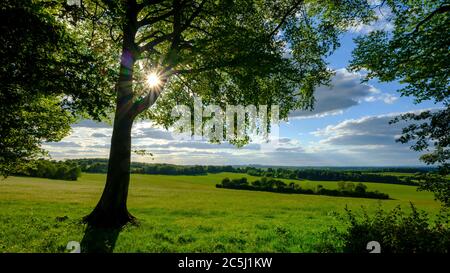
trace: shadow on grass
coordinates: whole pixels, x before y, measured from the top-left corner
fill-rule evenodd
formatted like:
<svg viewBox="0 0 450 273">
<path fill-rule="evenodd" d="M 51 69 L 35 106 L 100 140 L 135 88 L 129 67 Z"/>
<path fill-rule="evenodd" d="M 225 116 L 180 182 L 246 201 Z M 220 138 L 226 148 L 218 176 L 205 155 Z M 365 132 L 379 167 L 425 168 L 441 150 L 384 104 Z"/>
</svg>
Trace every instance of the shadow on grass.
<svg viewBox="0 0 450 273">
<path fill-rule="evenodd" d="M 86 228 L 84 236 L 80 244 L 81 246 L 81 252 L 86 253 L 112 253 L 114 249 L 119 234 L 122 229 L 120 228 L 98 228 L 88 225 Z"/>
</svg>

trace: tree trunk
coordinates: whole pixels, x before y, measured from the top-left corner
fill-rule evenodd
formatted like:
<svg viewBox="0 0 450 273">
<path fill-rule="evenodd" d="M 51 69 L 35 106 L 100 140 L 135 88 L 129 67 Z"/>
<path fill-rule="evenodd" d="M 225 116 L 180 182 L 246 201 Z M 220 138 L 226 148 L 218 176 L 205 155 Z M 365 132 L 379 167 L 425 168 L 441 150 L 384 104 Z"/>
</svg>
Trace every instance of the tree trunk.
<svg viewBox="0 0 450 273">
<path fill-rule="evenodd" d="M 91 214 L 85 217 L 85 221 L 91 225 L 97 227 L 106 227 L 111 228 L 120 227 L 135 219 L 127 210 L 127 200 L 130 177 L 131 138 L 131 134 L 132 120 L 127 118 L 117 119 L 121 112 L 116 110 L 116 115 L 111 142 L 111 148 L 109 157 L 107 178 L 104 190 L 99 202 Z"/>
<path fill-rule="evenodd" d="M 133 122 L 135 116 L 132 111 L 133 103 L 133 67 L 137 57 L 137 53 L 134 43 L 134 38 L 136 31 L 134 20 L 124 28 L 124 35 L 119 80 L 117 86 L 117 98 L 115 115 L 110 150 L 106 183 L 103 193 L 95 209 L 87 216 L 83 220 L 92 226 L 97 227 L 115 228 L 120 227 L 136 219 L 127 211 L 127 202 L 128 190 L 130 179 L 131 136 L 131 130 Z M 131 14 L 129 18 L 135 18 L 136 14 Z"/>
</svg>

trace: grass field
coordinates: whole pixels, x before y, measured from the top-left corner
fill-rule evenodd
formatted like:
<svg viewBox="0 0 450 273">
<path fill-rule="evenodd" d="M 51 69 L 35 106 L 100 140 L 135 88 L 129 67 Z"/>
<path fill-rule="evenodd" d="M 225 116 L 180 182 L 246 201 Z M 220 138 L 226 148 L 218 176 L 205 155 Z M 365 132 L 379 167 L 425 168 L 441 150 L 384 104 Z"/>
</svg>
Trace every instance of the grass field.
<svg viewBox="0 0 450 273">
<path fill-rule="evenodd" d="M 221 189 L 214 188 L 224 177 L 237 178 L 243 174 L 223 173 L 198 176 L 132 175 L 128 205 L 131 213 L 139 219 L 140 226 L 126 226 L 110 243 L 115 252 L 315 252 L 322 242 L 321 232 L 332 226 L 343 228 L 342 223 L 338 218 L 346 205 L 353 210 L 365 205 L 370 214 L 380 204 L 387 209 L 400 205 L 407 208 L 411 200 L 418 208 L 431 212 L 439 211 L 439 204 L 433 200 L 433 194 L 426 192 L 417 192 L 414 186 L 409 186 L 373 183 L 365 183 L 369 190 L 378 190 L 388 194 L 395 200 L 383 200 L 290 194 Z M 82 241 L 86 226 L 80 223 L 81 217 L 89 213 L 98 200 L 104 185 L 105 174 L 83 174 L 79 180 L 74 182 L 23 177 L 10 177 L 0 182 L 0 252 L 66 252 L 65 248 L 68 241 Z M 314 187 L 321 184 L 328 188 L 336 187 L 336 182 L 300 181 L 301 187 Z M 257 178 L 248 178 L 252 181 Z"/>
</svg>

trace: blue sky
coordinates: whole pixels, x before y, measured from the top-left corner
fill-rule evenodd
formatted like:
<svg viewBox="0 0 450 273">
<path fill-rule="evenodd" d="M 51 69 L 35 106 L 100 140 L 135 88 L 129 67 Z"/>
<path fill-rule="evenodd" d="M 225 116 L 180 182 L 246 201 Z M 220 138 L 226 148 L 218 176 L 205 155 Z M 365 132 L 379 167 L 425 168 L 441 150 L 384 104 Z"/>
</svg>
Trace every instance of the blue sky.
<svg viewBox="0 0 450 273">
<path fill-rule="evenodd" d="M 131 160 L 146 162 L 181 164 L 251 164 L 305 166 L 405 166 L 422 165 L 418 159 L 419 154 L 410 150 L 408 145 L 397 143 L 395 141 L 405 124 L 388 125 L 389 120 L 400 113 L 423 110 L 437 107 L 433 102 L 425 102 L 415 105 L 411 97 L 400 97 L 396 90 L 400 87 L 400 83 L 381 83 L 373 79 L 367 83 L 361 83 L 362 75 L 358 73 L 353 73 L 346 70 L 354 47 L 353 38 L 364 32 L 364 28 L 350 32 L 341 37 L 341 47 L 328 58 L 329 67 L 336 72 L 330 87 L 321 86 L 316 89 L 316 103 L 314 112 L 296 111 L 292 112 L 288 121 L 280 124 L 279 146 L 268 150 L 261 149 L 258 143 L 252 143 L 240 149 L 236 148 L 228 143 L 212 144 L 205 141 L 180 141 L 175 134 L 154 126 L 149 122 L 137 122 L 133 128 L 133 149 L 144 149 L 152 153 L 153 157 L 133 155 Z M 71 134 L 58 143 L 48 143 L 44 145 L 54 159 L 94 157 L 107 158 L 112 130 L 110 125 L 85 120 L 73 125 Z"/>
</svg>

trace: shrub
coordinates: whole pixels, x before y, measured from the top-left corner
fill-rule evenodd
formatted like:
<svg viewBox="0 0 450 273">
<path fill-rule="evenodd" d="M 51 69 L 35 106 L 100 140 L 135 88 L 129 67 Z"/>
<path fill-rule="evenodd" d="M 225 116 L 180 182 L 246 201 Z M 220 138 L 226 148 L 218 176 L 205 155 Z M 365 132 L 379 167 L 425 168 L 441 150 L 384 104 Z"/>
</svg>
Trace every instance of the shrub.
<svg viewBox="0 0 450 273">
<path fill-rule="evenodd" d="M 222 180 L 222 184 L 217 184 L 216 187 L 221 188 L 237 189 L 259 191 L 263 191 L 294 194 L 310 194 L 334 196 L 359 197 L 381 199 L 389 199 L 389 195 L 375 191 L 374 192 L 366 191 L 366 187 L 364 184 L 360 183 L 355 187 L 353 183 L 349 182 L 338 182 L 338 190 L 325 189 L 322 185 L 318 185 L 316 190 L 310 189 L 302 189 L 299 185 L 292 182 L 289 185 L 280 180 L 266 177 L 263 177 L 259 180 L 254 181 L 249 184 L 246 177 L 239 179 L 233 179 L 225 178 Z"/>
<path fill-rule="evenodd" d="M 355 188 L 354 191 L 359 194 L 365 194 L 366 192 L 367 186 L 361 183 L 358 183 Z"/>
<path fill-rule="evenodd" d="M 341 181 L 337 183 L 338 187 L 338 190 L 341 191 L 346 191 L 350 192 L 354 190 L 355 187 L 353 183 L 351 182 L 345 182 Z"/>
<path fill-rule="evenodd" d="M 366 247 L 368 242 L 372 241 L 376 241 L 380 243 L 382 253 L 450 253 L 449 211 L 443 210 L 433 219 L 429 217 L 427 213 L 419 210 L 411 203 L 411 214 L 406 214 L 399 206 L 390 211 L 384 211 L 380 206 L 374 215 L 370 216 L 364 211 L 363 216 L 359 218 L 350 210 L 346 207 L 347 220 L 349 226 L 346 232 L 341 235 L 344 242 L 344 251 L 355 253 L 367 253 Z"/>
<path fill-rule="evenodd" d="M 230 179 L 227 177 L 222 180 L 222 184 L 225 186 L 228 186 L 230 183 Z"/>
</svg>

